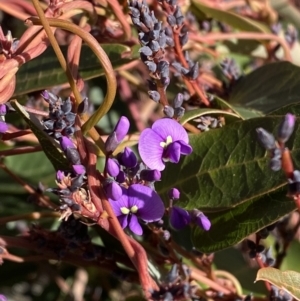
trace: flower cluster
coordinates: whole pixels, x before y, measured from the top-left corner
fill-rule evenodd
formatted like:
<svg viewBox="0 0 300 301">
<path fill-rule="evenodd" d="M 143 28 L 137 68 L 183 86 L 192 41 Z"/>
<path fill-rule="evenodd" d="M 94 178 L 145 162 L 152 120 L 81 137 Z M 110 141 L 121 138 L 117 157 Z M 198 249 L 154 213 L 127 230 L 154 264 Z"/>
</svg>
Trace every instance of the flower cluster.
<svg viewBox="0 0 300 301">
<path fill-rule="evenodd" d="M 89 193 L 85 186 L 86 184 L 86 178 L 85 176 L 86 170 L 81 161 L 79 153 L 75 145 L 70 137 L 72 136 L 75 130 L 74 126 L 76 114 L 72 112 L 72 103 L 69 97 L 65 102 L 59 97 L 47 91 L 43 91 L 42 96 L 49 104 L 49 117 L 43 120 L 43 125 L 47 133 L 55 139 L 59 141 L 61 148 L 70 164 L 70 170 L 58 170 L 56 174 L 56 183 L 59 188 L 51 188 L 47 190 L 56 194 L 60 197 L 60 201 L 63 203 L 60 208 L 62 211 L 66 212 L 68 216 L 71 212 L 80 210 L 80 204 L 89 201 Z"/>
<path fill-rule="evenodd" d="M 170 64 L 165 55 L 166 53 L 165 47 L 174 47 L 174 40 L 172 27 L 179 26 L 183 32 L 180 36 L 181 45 L 184 45 L 188 39 L 187 31 L 184 31 L 183 26 L 183 22 L 184 18 L 182 14 L 179 6 L 173 6 L 173 13 L 168 16 L 168 22 L 170 26 L 163 27 L 162 22 L 159 22 L 155 16 L 153 11 L 150 12 L 148 5 L 144 2 L 140 2 L 135 0 L 131 0 L 129 3 L 129 7 L 133 24 L 135 25 L 138 31 L 139 40 L 141 45 L 140 53 L 141 59 L 147 67 L 152 80 L 149 81 L 149 86 L 150 90 L 148 92 L 150 98 L 156 102 L 159 102 L 161 98 L 161 89 L 165 91 L 170 82 Z M 163 103 L 165 115 L 170 118 L 174 117 L 179 118 L 183 116 L 185 110 L 182 106 L 183 100 L 183 95 L 180 93 L 174 97 L 173 106 Z M 173 66 L 180 69 L 179 73 L 184 72 L 187 77 L 192 72 L 195 77 L 194 70 L 189 70 L 182 67 L 180 63 L 175 62 Z M 198 71 L 199 73 L 199 68 L 197 64 L 194 65 L 198 67 Z"/>
<path fill-rule="evenodd" d="M 120 223 L 123 228 L 129 227 L 132 232 L 138 235 L 143 233 L 142 227 L 139 223 L 139 218 L 146 223 L 156 221 L 161 219 L 164 213 L 164 206 L 162 200 L 154 190 L 154 182 L 160 179 L 161 175 L 160 171 L 156 169 L 148 169 L 143 163 L 139 163 L 135 154 L 131 149 L 127 147 L 115 158 L 111 158 L 110 156 L 124 138 L 129 130 L 129 121 L 125 116 L 121 117 L 114 130 L 109 136 L 105 144 L 105 148 L 107 152 L 107 159 L 104 173 L 107 174 L 106 181 L 103 185 L 111 205 Z"/>
<path fill-rule="evenodd" d="M 49 104 L 49 118 L 46 118 L 43 122 L 44 127 L 46 132 L 51 136 L 57 139 L 61 138 L 63 136 L 71 136 L 74 132 L 74 126 L 76 114 L 72 113 L 72 103 L 69 97 L 65 102 L 59 97 L 47 91 L 42 92 L 42 96 Z"/>
</svg>

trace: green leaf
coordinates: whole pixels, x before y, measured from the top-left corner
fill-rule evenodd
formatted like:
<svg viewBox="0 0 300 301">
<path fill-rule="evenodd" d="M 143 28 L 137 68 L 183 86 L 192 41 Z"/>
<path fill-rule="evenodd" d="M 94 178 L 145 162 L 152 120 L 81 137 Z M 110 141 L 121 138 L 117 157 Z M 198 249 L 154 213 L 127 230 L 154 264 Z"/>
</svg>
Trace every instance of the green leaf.
<svg viewBox="0 0 300 301">
<path fill-rule="evenodd" d="M 34 115 L 27 112 L 25 110 L 16 100 L 12 100 L 10 103 L 17 113 L 21 115 L 24 120 L 38 139 L 42 147 L 44 152 L 56 170 L 69 170 L 69 164 L 67 160 L 60 149 L 58 143 L 47 134 L 45 132 L 40 122 Z"/>
<path fill-rule="evenodd" d="M 212 224 L 210 231 L 204 231 L 198 227 L 195 227 L 192 236 L 193 243 L 198 250 L 205 253 L 215 252 L 235 245 L 251 234 L 275 222 L 283 216 L 291 212 L 296 208 L 293 200 L 292 200 L 286 196 L 287 192 L 285 187 L 278 192 L 267 195 L 263 197 L 259 197 L 253 200 L 247 201 L 233 208 L 219 212 L 205 214 L 209 217 Z"/>
<path fill-rule="evenodd" d="M 299 287 L 300 279 L 300 273 L 299 273 L 292 271 L 281 271 L 277 269 L 271 267 L 267 267 L 259 270 L 257 274 L 256 281 L 263 280 L 263 281 L 267 281 L 276 286 L 282 289 L 292 295 L 296 300 L 300 300 L 300 291 Z"/>
<path fill-rule="evenodd" d="M 156 187 L 160 194 L 165 198 L 170 188 L 176 187 L 181 191 L 180 205 L 189 209 L 198 208 L 208 211 L 218 211 L 234 207 L 242 203 L 268 194 L 286 185 L 286 180 L 283 172 L 272 172 L 269 168 L 269 156 L 263 148 L 258 142 L 256 128 L 262 127 L 271 132 L 276 130 L 283 116 L 255 118 L 244 121 L 235 122 L 223 128 L 213 130 L 196 135 L 191 135 L 190 140 L 193 151 L 191 155 L 183 157 L 178 164 L 167 163 L 167 167 Z M 288 142 L 288 146 L 293 144 L 292 153 L 300 165 L 300 148 L 299 150 L 300 139 L 299 134 L 294 134 Z M 296 123 L 295 133 L 297 133 L 298 123 Z"/>
<path fill-rule="evenodd" d="M 201 18 L 203 17 L 203 12 L 208 18 L 212 18 L 220 22 L 228 24 L 234 28 L 239 29 L 243 31 L 256 32 L 269 33 L 270 31 L 267 26 L 263 24 L 245 17 L 243 17 L 237 14 L 210 6 L 206 5 L 199 1 L 193 0 L 191 8 L 193 13 Z"/>
<path fill-rule="evenodd" d="M 194 119 L 204 115 L 224 115 L 230 117 L 231 120 L 238 120 L 241 118 L 236 114 L 231 112 L 214 109 L 197 109 L 195 110 L 187 111 L 181 119 L 180 122 L 183 125 L 188 122 Z"/>
<path fill-rule="evenodd" d="M 222 109 L 225 110 L 229 110 L 233 112 L 242 119 L 248 119 L 257 117 L 261 117 L 264 115 L 260 112 L 252 109 L 242 107 L 240 106 L 235 106 L 220 98 L 216 96 L 214 96 L 214 102 L 216 103 L 217 107 Z"/>
<path fill-rule="evenodd" d="M 17 81 L 14 96 L 34 91 L 42 90 L 50 87 L 64 84 L 68 82 L 66 75 L 61 68 L 53 49 L 50 46 L 42 55 L 31 61 L 23 65 L 17 73 Z M 79 71 L 82 78 L 86 80 L 100 76 L 104 74 L 103 68 L 95 55 L 89 47 L 84 44 L 82 47 L 80 60 Z M 125 57 L 125 54 L 130 52 L 130 48 L 126 46 L 118 44 L 104 44 L 102 47 L 109 57 L 114 68 L 120 67 L 136 58 L 136 51 L 129 57 Z M 62 50 L 66 57 L 67 47 L 63 45 Z"/>
<path fill-rule="evenodd" d="M 233 88 L 229 101 L 234 106 L 239 106 L 253 109 L 264 113 L 268 113 L 288 104 L 295 103 L 300 101 L 300 68 L 288 62 L 279 62 L 262 66 L 239 80 L 237 84 Z"/>
</svg>

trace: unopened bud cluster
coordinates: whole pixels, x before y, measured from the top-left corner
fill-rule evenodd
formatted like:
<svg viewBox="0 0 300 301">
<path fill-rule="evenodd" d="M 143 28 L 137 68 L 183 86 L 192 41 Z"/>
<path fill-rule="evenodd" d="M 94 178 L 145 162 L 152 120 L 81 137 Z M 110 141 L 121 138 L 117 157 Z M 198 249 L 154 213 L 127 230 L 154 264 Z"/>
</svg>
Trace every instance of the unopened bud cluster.
<svg viewBox="0 0 300 301">
<path fill-rule="evenodd" d="M 293 133 L 296 119 L 294 115 L 290 114 L 286 114 L 283 120 L 279 126 L 277 136 L 277 141 L 274 136 L 274 135 L 262 128 L 258 128 L 256 129 L 259 140 L 263 147 L 271 153 L 270 167 L 273 171 L 277 171 L 281 169 L 282 165 L 281 159 L 282 157 L 282 153 L 284 149 L 283 147 Z"/>
<path fill-rule="evenodd" d="M 85 177 L 86 170 L 84 166 L 82 165 L 79 153 L 71 138 L 75 130 L 74 126 L 76 114 L 72 112 L 72 103 L 70 97 L 64 101 L 59 97 L 47 91 L 43 91 L 42 96 L 49 104 L 49 117 L 43 120 L 43 125 L 46 132 L 60 143 L 61 148 L 70 164 L 70 168 L 67 170 L 58 170 L 56 176 L 56 181 L 58 188 L 48 189 L 50 191 L 58 195 L 62 204 L 60 208 L 63 211 L 69 210 L 74 211 L 80 210 L 80 204 L 89 201 L 89 193 L 86 187 L 86 175 Z"/>
</svg>

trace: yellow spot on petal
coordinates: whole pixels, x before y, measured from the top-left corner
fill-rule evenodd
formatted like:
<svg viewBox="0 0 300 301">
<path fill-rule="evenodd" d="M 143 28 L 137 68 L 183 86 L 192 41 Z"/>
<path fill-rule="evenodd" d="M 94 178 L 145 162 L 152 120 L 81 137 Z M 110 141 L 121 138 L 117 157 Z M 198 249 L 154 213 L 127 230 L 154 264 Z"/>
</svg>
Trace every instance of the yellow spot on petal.
<svg viewBox="0 0 300 301">
<path fill-rule="evenodd" d="M 138 208 L 135 204 L 134 206 L 132 206 L 130 210 L 131 212 L 131 213 L 135 214 L 138 210 Z"/>
<path fill-rule="evenodd" d="M 126 207 L 121 207 L 120 210 L 124 215 L 126 215 L 130 213 L 130 210 Z"/>
<path fill-rule="evenodd" d="M 167 138 L 165 142 L 160 142 L 160 146 L 163 148 L 165 148 L 170 144 L 174 141 L 173 140 L 171 136 L 167 136 Z"/>
</svg>

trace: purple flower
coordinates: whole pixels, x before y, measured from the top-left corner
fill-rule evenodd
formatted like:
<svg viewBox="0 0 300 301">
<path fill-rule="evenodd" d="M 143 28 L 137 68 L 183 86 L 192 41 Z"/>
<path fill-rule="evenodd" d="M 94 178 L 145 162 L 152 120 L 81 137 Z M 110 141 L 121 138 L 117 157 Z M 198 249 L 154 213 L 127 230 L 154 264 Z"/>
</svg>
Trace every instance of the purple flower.
<svg viewBox="0 0 300 301">
<path fill-rule="evenodd" d="M 179 207 L 175 206 L 174 205 L 171 209 L 170 214 L 170 223 L 171 225 L 174 229 L 179 230 L 183 228 L 188 225 L 191 221 L 191 217 L 188 211 Z"/>
<path fill-rule="evenodd" d="M 151 222 L 156 221 L 161 219 L 164 214 L 164 205 L 158 194 L 148 187 L 140 184 L 132 184 L 128 189 L 122 188 L 123 192 L 121 197 L 116 201 L 109 199 L 111 205 L 123 229 L 127 227 L 134 233 L 138 235 L 142 235 L 143 231 L 142 227 L 139 223 L 138 218 L 139 218 L 146 222 Z"/>
<path fill-rule="evenodd" d="M 0 107 L 0 116 L 2 116 L 6 115 L 7 111 L 7 108 L 5 104 L 1 104 Z"/>
<path fill-rule="evenodd" d="M 8 126 L 6 122 L 0 121 L 0 132 L 1 134 L 5 133 L 8 129 Z"/>
<path fill-rule="evenodd" d="M 151 129 L 145 129 L 141 134 L 139 141 L 139 152 L 142 159 L 147 166 L 152 169 L 156 169 L 160 171 L 164 170 L 165 166 L 164 162 L 169 161 L 173 163 L 178 163 L 180 158 L 180 154 L 187 155 L 192 152 L 192 147 L 188 143 L 189 141 L 188 136 L 185 130 L 179 123 L 172 119 L 165 118 L 156 121 L 153 125 Z"/>
<path fill-rule="evenodd" d="M 86 172 L 86 171 L 85 167 L 81 164 L 74 164 L 73 166 L 72 164 L 73 171 L 78 175 L 85 174 Z"/>
<path fill-rule="evenodd" d="M 204 230 L 207 231 L 210 229 L 211 225 L 211 223 L 207 216 L 204 215 L 204 213 L 196 209 L 195 209 L 191 211 L 192 218 L 194 222 Z"/>
<path fill-rule="evenodd" d="M 75 146 L 72 141 L 72 140 L 65 136 L 62 136 L 60 142 L 61 147 L 63 151 L 65 151 L 69 148 L 75 148 Z"/>
</svg>

